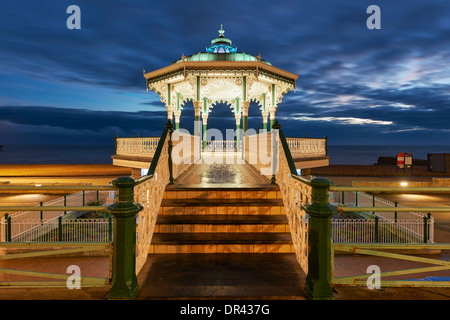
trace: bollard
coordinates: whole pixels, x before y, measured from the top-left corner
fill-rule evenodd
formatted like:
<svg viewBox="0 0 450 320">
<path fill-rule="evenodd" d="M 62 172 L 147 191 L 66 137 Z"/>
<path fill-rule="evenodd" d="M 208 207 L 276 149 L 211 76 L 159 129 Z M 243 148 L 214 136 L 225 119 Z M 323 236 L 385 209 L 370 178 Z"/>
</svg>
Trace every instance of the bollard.
<svg viewBox="0 0 450 320">
<path fill-rule="evenodd" d="M 114 224 L 112 273 L 112 286 L 108 296 L 109 299 L 125 299 L 130 300 L 135 298 L 138 292 L 138 284 L 136 274 L 136 216 L 143 207 L 134 201 L 134 192 L 135 180 L 130 177 L 121 177 L 113 181 L 113 185 L 117 187 L 118 191 L 118 201 L 107 208 L 114 218 Z"/>
<path fill-rule="evenodd" d="M 331 219 L 332 215 L 338 212 L 337 208 L 328 202 L 328 194 L 331 183 L 329 180 L 322 178 L 316 178 L 311 181 L 312 191 L 312 202 L 306 206 L 306 212 L 308 216 L 308 273 L 306 279 L 306 290 L 308 299 L 321 300 L 330 300 L 334 298 L 331 280 L 332 264 L 331 266 L 332 257 L 331 244 L 332 246 L 331 233 Z"/>
</svg>

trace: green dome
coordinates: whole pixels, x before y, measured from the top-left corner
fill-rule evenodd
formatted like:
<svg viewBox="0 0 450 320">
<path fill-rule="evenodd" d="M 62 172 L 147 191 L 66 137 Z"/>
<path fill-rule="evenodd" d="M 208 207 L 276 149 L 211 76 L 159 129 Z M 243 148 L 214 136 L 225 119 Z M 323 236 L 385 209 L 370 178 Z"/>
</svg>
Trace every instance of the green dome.
<svg viewBox="0 0 450 320">
<path fill-rule="evenodd" d="M 183 61 L 199 61 L 203 62 L 212 61 L 240 61 L 244 62 L 251 61 L 260 61 L 270 65 L 272 65 L 268 62 L 251 55 L 244 52 L 237 52 L 237 47 L 232 45 L 232 41 L 224 36 L 225 31 L 222 24 L 219 32 L 219 36 L 211 41 L 211 45 L 206 48 L 206 52 L 201 52 L 185 57 Z M 174 62 L 175 63 L 181 62 L 183 59 L 181 59 Z"/>
</svg>

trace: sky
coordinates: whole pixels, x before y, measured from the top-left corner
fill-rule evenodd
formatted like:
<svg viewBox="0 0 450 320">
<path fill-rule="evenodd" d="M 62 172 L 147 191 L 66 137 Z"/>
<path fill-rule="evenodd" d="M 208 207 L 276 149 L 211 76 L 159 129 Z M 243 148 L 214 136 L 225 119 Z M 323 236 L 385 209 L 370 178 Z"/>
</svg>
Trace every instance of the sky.
<svg viewBox="0 0 450 320">
<path fill-rule="evenodd" d="M 143 73 L 163 68 L 182 56 L 204 51 L 223 24 L 226 36 L 242 51 L 262 58 L 277 67 L 299 75 L 295 90 L 286 95 L 277 110 L 277 117 L 287 137 L 327 137 L 330 145 L 450 145 L 450 0 L 409 1 L 403 0 L 368 0 L 212 1 L 167 1 L 115 0 L 108 1 L 54 0 L 31 1 L 19 0 L 2 0 L 0 4 L 0 144 L 114 144 L 114 136 L 159 136 L 167 119 L 166 108 L 155 93 L 146 91 Z M 229 107 L 214 108 L 208 120 L 208 126 L 233 129 L 235 121 Z M 80 7 L 80 29 L 68 29 L 66 23 L 71 14 L 66 11 L 71 4 Z M 370 4 L 380 7 L 380 29 L 369 29 L 366 22 L 372 15 L 366 12 Z M 181 116 L 181 126 L 192 130 L 194 115 L 192 104 L 187 104 Z M 257 104 L 250 104 L 249 127 L 262 127 L 262 118 Z"/>
</svg>

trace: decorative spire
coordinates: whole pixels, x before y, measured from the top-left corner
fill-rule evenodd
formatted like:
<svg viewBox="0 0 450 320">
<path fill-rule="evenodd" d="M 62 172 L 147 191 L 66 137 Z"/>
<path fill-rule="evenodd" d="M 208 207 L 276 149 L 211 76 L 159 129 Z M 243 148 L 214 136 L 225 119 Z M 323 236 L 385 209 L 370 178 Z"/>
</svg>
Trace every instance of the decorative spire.
<svg viewBox="0 0 450 320">
<path fill-rule="evenodd" d="M 219 31 L 219 37 L 224 37 L 224 34 L 225 30 L 223 28 L 223 24 L 221 24 L 221 27 Z"/>
</svg>

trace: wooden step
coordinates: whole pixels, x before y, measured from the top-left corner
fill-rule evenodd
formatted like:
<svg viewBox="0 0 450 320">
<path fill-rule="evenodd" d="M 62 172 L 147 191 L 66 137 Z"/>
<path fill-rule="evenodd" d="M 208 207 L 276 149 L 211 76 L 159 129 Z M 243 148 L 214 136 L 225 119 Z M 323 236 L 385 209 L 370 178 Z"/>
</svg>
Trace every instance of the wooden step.
<svg viewBox="0 0 450 320">
<path fill-rule="evenodd" d="M 150 253 L 160 254 L 165 253 L 294 253 L 293 247 L 289 228 L 278 186 L 268 184 L 262 187 L 258 186 L 241 188 L 201 188 L 168 186 L 166 189 L 153 235 Z"/>
<path fill-rule="evenodd" d="M 280 215 L 284 214 L 284 207 L 281 199 L 163 199 L 161 205 L 159 214 L 162 215 L 243 215 Z"/>
<path fill-rule="evenodd" d="M 167 199 L 194 199 L 198 198 L 205 199 L 281 199 L 281 195 L 278 186 L 272 185 L 262 187 L 246 188 L 223 188 L 219 187 L 215 188 L 184 188 L 169 186 L 165 189 L 164 198 Z"/>
<path fill-rule="evenodd" d="M 294 253 L 290 233 L 283 232 L 281 233 L 161 233 L 153 235 L 152 244 L 150 249 L 150 253 L 248 253 Z"/>
<path fill-rule="evenodd" d="M 228 232 L 232 233 L 239 232 L 289 232 L 289 226 L 285 215 L 164 215 L 158 217 L 155 228 L 155 233 L 213 233 Z"/>
</svg>

